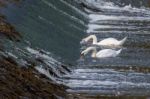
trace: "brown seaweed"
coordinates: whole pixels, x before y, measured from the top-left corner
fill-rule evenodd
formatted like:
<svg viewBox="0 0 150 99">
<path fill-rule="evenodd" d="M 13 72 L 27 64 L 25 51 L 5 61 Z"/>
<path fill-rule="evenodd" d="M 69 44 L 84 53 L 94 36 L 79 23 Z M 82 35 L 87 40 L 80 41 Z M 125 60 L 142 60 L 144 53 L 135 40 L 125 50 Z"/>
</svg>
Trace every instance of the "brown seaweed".
<svg viewBox="0 0 150 99">
<path fill-rule="evenodd" d="M 48 78 L 44 77 L 43 76 L 43 75 L 38 73 L 34 68 L 25 68 L 18 66 L 16 62 L 13 59 L 9 58 L 5 58 L 0 60 L 0 96 L 1 97 L 12 99 L 13 98 L 15 99 L 23 97 L 29 98 L 44 99 L 42 98 L 52 99 L 57 98 L 57 96 L 65 97 L 65 86 L 52 83 Z"/>
</svg>

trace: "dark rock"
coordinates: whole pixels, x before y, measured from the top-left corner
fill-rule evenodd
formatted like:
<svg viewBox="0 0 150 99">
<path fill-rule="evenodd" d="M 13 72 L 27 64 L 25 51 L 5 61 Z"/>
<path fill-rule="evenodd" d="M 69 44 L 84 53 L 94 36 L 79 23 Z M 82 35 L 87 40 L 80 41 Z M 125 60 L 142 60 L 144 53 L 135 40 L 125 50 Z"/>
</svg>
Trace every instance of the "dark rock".
<svg viewBox="0 0 150 99">
<path fill-rule="evenodd" d="M 12 99 L 13 98 L 15 99 L 20 97 L 33 98 L 33 97 L 37 99 L 57 99 L 57 97 L 55 96 L 64 97 L 65 97 L 65 86 L 52 83 L 49 79 L 45 78 L 42 78 L 41 74 L 40 74 L 33 68 L 22 68 L 17 65 L 12 59 L 4 58 L 6 59 L 0 60 L 0 97 L 8 98 Z"/>
<path fill-rule="evenodd" d="M 6 17 L 4 15 L 0 14 L 0 34 L 3 34 L 4 35 L 11 40 L 19 41 L 21 38 L 21 37 L 20 33 L 16 31 L 16 30 L 11 24 L 7 22 Z M 20 3 L 18 2 L 23 0 L 0 0 L 0 6 L 1 8 L 7 6 L 8 3 Z"/>
<path fill-rule="evenodd" d="M 15 30 L 15 29 L 12 25 L 7 22 L 6 21 L 6 20 L 0 18 L 0 33 L 4 35 L 10 39 L 11 40 L 19 41 L 21 37 L 21 34 Z"/>
</svg>

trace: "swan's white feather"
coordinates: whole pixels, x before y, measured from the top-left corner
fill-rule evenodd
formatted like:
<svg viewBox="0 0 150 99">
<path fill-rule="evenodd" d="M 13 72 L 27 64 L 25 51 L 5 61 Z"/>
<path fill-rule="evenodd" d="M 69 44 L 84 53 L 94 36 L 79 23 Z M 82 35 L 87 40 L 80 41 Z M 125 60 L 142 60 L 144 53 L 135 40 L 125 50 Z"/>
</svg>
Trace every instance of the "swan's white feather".
<svg viewBox="0 0 150 99">
<path fill-rule="evenodd" d="M 121 52 L 120 50 L 118 54 L 118 51 L 110 49 L 103 49 L 105 50 L 100 50 L 100 51 L 96 53 L 96 57 L 98 58 L 105 57 L 115 57 Z"/>
<path fill-rule="evenodd" d="M 118 45 L 119 41 L 114 38 L 107 38 L 97 43 L 97 45 Z"/>
</svg>

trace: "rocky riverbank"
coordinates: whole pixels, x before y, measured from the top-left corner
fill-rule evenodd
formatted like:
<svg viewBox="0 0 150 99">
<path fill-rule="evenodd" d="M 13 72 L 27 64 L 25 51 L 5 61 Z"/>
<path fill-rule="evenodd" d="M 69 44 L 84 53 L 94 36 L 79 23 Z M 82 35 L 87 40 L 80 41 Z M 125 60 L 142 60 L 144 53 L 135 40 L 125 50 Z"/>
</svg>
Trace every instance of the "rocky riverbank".
<svg viewBox="0 0 150 99">
<path fill-rule="evenodd" d="M 39 74 L 35 69 L 31 67 L 27 68 L 25 68 L 18 66 L 16 62 L 10 58 L 3 57 L 0 61 L 0 97 L 3 97 L 3 99 L 13 99 L 24 98 L 28 99 L 29 98 L 48 99 L 56 99 L 60 96 L 61 97 L 65 97 L 65 90 L 64 92 L 65 87 L 62 85 L 55 84 L 43 75 Z"/>
<path fill-rule="evenodd" d="M 15 30 L 15 28 L 10 24 L 6 21 L 5 17 L 1 15 L 0 18 L 0 33 L 6 36 L 8 39 L 18 41 L 21 39 L 21 34 Z"/>
</svg>

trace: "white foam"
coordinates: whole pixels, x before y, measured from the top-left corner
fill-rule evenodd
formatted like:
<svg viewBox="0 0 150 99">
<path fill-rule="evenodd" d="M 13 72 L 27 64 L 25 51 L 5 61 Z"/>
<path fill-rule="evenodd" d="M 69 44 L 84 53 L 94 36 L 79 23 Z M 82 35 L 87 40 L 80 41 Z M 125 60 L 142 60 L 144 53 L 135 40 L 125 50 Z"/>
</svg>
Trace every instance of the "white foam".
<svg viewBox="0 0 150 99">
<path fill-rule="evenodd" d="M 16 59 L 18 59 L 18 57 L 12 53 L 11 52 L 7 52 L 8 55 Z"/>
<path fill-rule="evenodd" d="M 132 13 L 133 12 L 137 12 L 141 13 L 141 12 L 145 14 L 149 14 L 150 16 L 150 12 L 149 8 L 142 7 L 140 8 L 136 8 L 131 6 L 130 4 L 123 7 L 120 7 L 116 5 L 112 2 L 106 2 L 102 0 L 98 1 L 90 0 L 86 0 L 87 3 L 91 4 L 97 8 L 103 10 L 110 10 L 123 11 L 127 11 Z"/>
<path fill-rule="evenodd" d="M 50 75 L 48 71 L 40 67 L 36 66 L 35 69 L 42 74 L 43 74 L 53 81 L 56 81 L 56 79 Z"/>
<path fill-rule="evenodd" d="M 28 47 L 25 49 L 36 57 L 34 58 L 39 58 L 43 60 L 43 64 L 44 63 L 46 68 L 51 70 L 55 73 L 56 73 L 57 76 L 61 77 L 61 75 L 60 71 L 64 71 L 62 72 L 67 73 L 67 71 L 63 68 L 61 66 L 61 62 L 59 62 L 50 56 L 47 55 L 39 52 L 38 50 L 33 49 L 29 47 Z"/>
<path fill-rule="evenodd" d="M 52 64 L 59 63 L 58 61 L 57 61 L 53 58 L 45 54 L 41 54 L 38 50 L 33 49 L 29 47 L 26 47 L 26 50 L 32 54 L 36 55 L 36 58 L 41 58 L 48 61 L 52 63 Z"/>
<path fill-rule="evenodd" d="M 92 24 L 88 24 L 88 28 L 91 30 L 93 30 L 101 28 L 109 28 L 113 26 L 104 25 L 100 25 Z"/>
<path fill-rule="evenodd" d="M 136 27 L 128 26 L 120 26 L 106 25 L 101 25 L 93 24 L 89 24 L 88 27 L 87 33 L 98 31 L 97 29 L 131 29 L 135 28 Z M 98 30 L 100 31 L 102 30 Z"/>
<path fill-rule="evenodd" d="M 68 80 L 70 81 L 66 84 L 70 87 L 73 88 L 81 87 L 82 88 L 87 88 L 85 89 L 90 88 L 97 88 L 104 87 L 102 88 L 113 87 L 118 87 L 118 88 L 122 86 L 123 88 L 123 86 L 126 87 L 132 87 L 130 86 L 135 87 L 150 87 L 150 83 L 145 83 L 147 82 L 142 83 L 144 82 L 140 82 L 138 83 L 137 81 L 137 83 L 125 81 L 115 81 L 117 82 L 113 81 L 106 81 L 92 80 Z"/>
<path fill-rule="evenodd" d="M 39 54 L 39 51 L 33 49 L 29 47 L 26 47 L 26 50 L 30 52 L 32 54 Z"/>
<path fill-rule="evenodd" d="M 105 29 L 105 30 L 108 29 L 117 29 L 115 30 L 120 29 L 132 30 L 135 29 L 139 29 L 142 27 L 132 26 L 122 26 L 108 25 L 101 25 L 93 24 L 89 24 L 88 26 L 87 33 L 91 33 L 89 32 L 93 33 L 97 32 L 101 32 L 101 28 L 102 30 Z"/>
<path fill-rule="evenodd" d="M 121 20 L 128 21 L 132 20 L 133 21 L 150 21 L 150 17 L 134 17 L 122 16 L 118 16 L 108 15 L 110 16 L 106 15 L 94 14 L 90 14 L 89 16 L 91 24 L 93 22 L 104 20 L 108 20 L 106 21 L 111 20 Z"/>
<path fill-rule="evenodd" d="M 113 70 L 113 69 L 75 69 L 74 72 L 77 73 L 93 73 L 98 72 L 96 73 L 100 72 L 98 73 L 103 72 L 118 72 Z"/>
<path fill-rule="evenodd" d="M 69 80 L 69 83 L 67 85 L 71 87 L 74 87 L 72 86 L 77 87 L 82 86 L 93 87 L 91 86 L 95 87 L 93 86 L 99 86 L 97 85 L 102 86 L 111 86 L 116 85 L 119 83 L 117 82 L 109 81 L 105 81 L 91 80 Z"/>
</svg>

